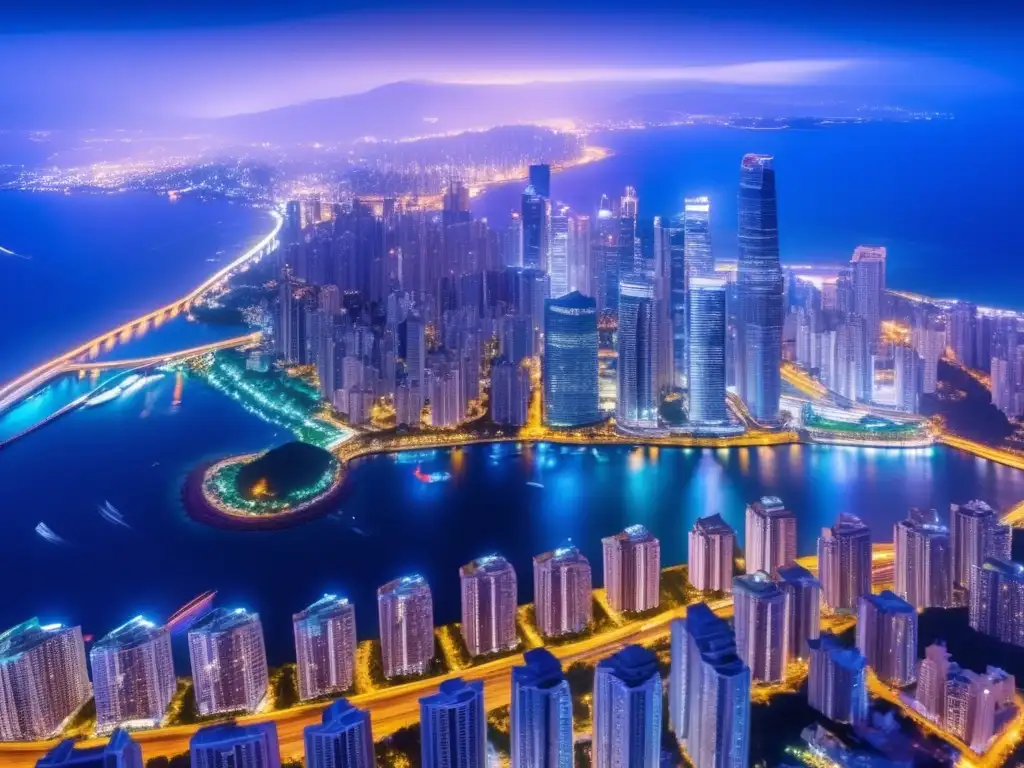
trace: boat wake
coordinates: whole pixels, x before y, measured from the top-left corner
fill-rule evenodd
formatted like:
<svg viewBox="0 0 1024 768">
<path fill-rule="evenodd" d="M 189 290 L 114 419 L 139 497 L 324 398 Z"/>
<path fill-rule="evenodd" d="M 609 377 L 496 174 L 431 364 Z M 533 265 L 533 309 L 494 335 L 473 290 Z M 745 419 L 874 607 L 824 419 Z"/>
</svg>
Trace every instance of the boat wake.
<svg viewBox="0 0 1024 768">
<path fill-rule="evenodd" d="M 102 517 L 110 523 L 126 528 L 131 529 L 131 526 L 126 522 L 122 513 L 107 500 L 103 504 L 97 505 L 97 509 Z"/>
<path fill-rule="evenodd" d="M 0 246 L 0 254 L 11 256 L 25 260 L 31 260 L 31 257 L 23 254 L 18 253 L 4 247 Z"/>
<path fill-rule="evenodd" d="M 68 542 L 59 536 L 48 526 L 45 523 L 41 522 L 35 527 L 35 532 L 42 538 L 49 543 L 60 545 L 68 544 L 66 543 Z"/>
</svg>

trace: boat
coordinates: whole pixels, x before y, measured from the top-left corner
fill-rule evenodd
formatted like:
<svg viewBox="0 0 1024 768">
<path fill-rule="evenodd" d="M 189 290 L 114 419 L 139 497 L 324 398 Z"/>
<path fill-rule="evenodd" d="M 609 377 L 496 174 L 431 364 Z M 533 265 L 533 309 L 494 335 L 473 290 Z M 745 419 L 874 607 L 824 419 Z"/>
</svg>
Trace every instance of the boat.
<svg viewBox="0 0 1024 768">
<path fill-rule="evenodd" d="M 424 473 L 418 465 L 414 471 L 414 476 L 421 482 L 431 484 L 450 480 L 452 476 L 450 472 L 443 471 L 428 473 Z"/>
<path fill-rule="evenodd" d="M 47 542 L 55 544 L 66 544 L 67 542 L 59 536 L 50 528 L 44 523 L 40 521 L 35 528 L 35 532 Z"/>
<path fill-rule="evenodd" d="M 545 487 L 542 483 L 534 481 L 527 481 L 526 485 L 537 488 L 542 489 L 546 488 Z"/>
<path fill-rule="evenodd" d="M 122 394 L 125 396 L 130 396 L 144 387 L 153 382 L 162 378 L 162 374 L 154 374 L 142 377 L 125 386 L 122 390 Z"/>
<path fill-rule="evenodd" d="M 131 387 L 139 381 L 142 377 L 136 374 L 129 374 L 124 380 L 113 386 L 87 399 L 84 404 L 86 406 L 93 406 L 105 403 L 118 397 L 127 389 Z"/>
<path fill-rule="evenodd" d="M 210 590 L 198 596 L 184 605 L 170 617 L 166 623 L 167 628 L 176 634 L 183 633 L 197 621 L 212 609 L 214 599 L 217 594 L 216 590 Z"/>
</svg>

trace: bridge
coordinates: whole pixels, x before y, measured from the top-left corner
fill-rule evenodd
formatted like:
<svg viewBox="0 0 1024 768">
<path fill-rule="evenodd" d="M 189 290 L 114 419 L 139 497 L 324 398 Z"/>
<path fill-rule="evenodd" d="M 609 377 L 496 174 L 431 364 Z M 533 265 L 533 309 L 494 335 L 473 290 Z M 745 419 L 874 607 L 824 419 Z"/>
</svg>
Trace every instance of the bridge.
<svg viewBox="0 0 1024 768">
<path fill-rule="evenodd" d="M 251 346 L 259 343 L 262 337 L 262 332 L 256 332 L 221 341 L 190 348 L 152 356 L 116 360 L 67 363 L 64 367 L 62 372 L 89 372 L 129 368 L 133 369 L 163 365 L 179 360 L 184 360 L 220 350 L 234 348 Z"/>
<path fill-rule="evenodd" d="M 187 311 L 205 295 L 224 286 L 228 278 L 241 268 L 258 259 L 270 251 L 283 224 L 283 218 L 275 211 L 270 211 L 275 221 L 272 231 L 254 246 L 184 296 L 89 340 L 70 350 L 40 365 L 0 387 L 0 413 L 9 408 L 56 376 L 69 370 L 80 370 L 90 359 L 94 359 L 103 351 L 110 351 L 120 342 L 125 342 L 151 328 L 155 328 Z M 93 364 L 85 369 L 95 369 L 100 364 Z"/>
</svg>

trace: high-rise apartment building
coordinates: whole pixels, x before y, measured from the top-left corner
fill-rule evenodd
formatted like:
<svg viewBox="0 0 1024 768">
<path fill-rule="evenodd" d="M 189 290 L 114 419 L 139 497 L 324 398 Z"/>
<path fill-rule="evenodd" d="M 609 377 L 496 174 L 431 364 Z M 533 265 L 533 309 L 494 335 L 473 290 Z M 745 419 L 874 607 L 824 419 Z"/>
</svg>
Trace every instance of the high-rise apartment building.
<svg viewBox="0 0 1024 768">
<path fill-rule="evenodd" d="M 200 715 L 207 715 L 240 711 L 254 712 L 266 696 L 269 682 L 262 627 L 259 615 L 240 608 L 231 610 L 219 608 L 212 611 L 192 627 L 188 634 L 190 660 L 197 707 Z"/>
<path fill-rule="evenodd" d="M 616 422 L 624 427 L 644 429 L 657 426 L 659 401 L 657 361 L 658 357 L 656 305 L 652 283 L 642 274 L 633 273 L 620 278 L 618 310 L 618 360 L 617 364 L 618 380 Z"/>
<path fill-rule="evenodd" d="M 529 411 L 531 380 L 531 370 L 529 364 L 524 361 L 514 363 L 501 355 L 493 361 L 491 371 L 491 387 L 490 398 L 491 420 L 498 425 L 522 426 L 527 423 Z"/>
<path fill-rule="evenodd" d="M 738 234 L 739 238 L 738 287 L 740 305 L 739 318 L 738 360 L 740 368 L 737 377 L 740 393 L 754 419 L 761 422 L 773 422 L 778 420 L 781 389 L 781 374 L 783 310 L 783 279 L 779 257 L 778 220 L 774 160 L 768 155 L 746 154 L 741 161 Z"/>
<path fill-rule="evenodd" d="M 513 667 L 510 713 L 512 764 L 524 768 L 572 768 L 574 757 L 572 695 L 559 661 L 545 648 L 536 648 L 524 653 L 524 665 Z"/>
<path fill-rule="evenodd" d="M 809 652 L 809 643 L 820 635 L 820 620 L 821 584 L 806 568 L 795 563 L 779 568 L 779 585 L 785 596 L 786 633 L 788 644 L 788 655 L 791 660 L 797 659 L 807 660 Z"/>
<path fill-rule="evenodd" d="M 103 734 L 121 726 L 154 726 L 160 723 L 178 687 L 173 664 L 170 634 L 166 627 L 158 626 L 138 615 L 95 643 L 90 652 L 95 697 L 97 732 Z"/>
<path fill-rule="evenodd" d="M 970 595 L 969 625 L 977 631 L 995 637 L 1004 642 L 1024 647 L 1024 564 L 991 558 L 986 558 L 981 565 L 975 566 L 973 575 L 974 587 Z"/>
<path fill-rule="evenodd" d="M 917 612 L 911 605 L 887 589 L 878 595 L 861 595 L 857 623 L 857 648 L 881 680 L 887 684 L 900 687 L 909 685 L 916 680 L 917 648 Z"/>
<path fill-rule="evenodd" d="M 870 530 L 857 516 L 843 513 L 832 527 L 823 529 L 818 541 L 818 560 L 823 602 L 827 610 L 834 612 L 856 612 L 860 595 L 871 593 L 871 543 Z"/>
<path fill-rule="evenodd" d="M 950 504 L 950 538 L 953 598 L 954 604 L 967 605 L 972 569 L 981 565 L 986 557 L 1005 555 L 1005 531 L 1000 530 L 999 515 L 990 505 L 980 500 L 973 500 L 963 504 Z"/>
<path fill-rule="evenodd" d="M 727 318 L 725 281 L 719 278 L 691 276 L 688 282 L 686 319 L 687 359 L 687 378 L 689 390 L 689 421 L 694 424 L 721 424 L 728 420 L 726 401 L 726 332 Z"/>
<path fill-rule="evenodd" d="M 930 607 L 949 607 L 951 603 L 951 575 L 949 529 L 940 523 L 935 510 L 911 509 L 907 518 L 895 524 L 893 537 L 895 553 L 894 592 L 918 610 Z"/>
<path fill-rule="evenodd" d="M 593 702 L 593 768 L 616 768 L 620 766 L 654 766 L 659 764 L 661 750 L 662 710 L 662 680 L 658 670 L 657 658 L 652 651 L 636 645 L 630 645 L 599 662 L 595 671 Z"/>
<path fill-rule="evenodd" d="M 616 611 L 630 613 L 639 613 L 658 606 L 660 586 L 660 542 L 642 525 L 636 524 L 628 527 L 622 532 L 602 539 L 604 575 L 604 583 L 609 605 Z"/>
<path fill-rule="evenodd" d="M 201 728 L 191 738 L 189 744 L 191 768 L 280 768 L 280 750 L 276 726 L 273 721 L 242 725 L 232 722 L 219 723 Z"/>
<path fill-rule="evenodd" d="M 599 404 L 598 381 L 598 335 L 597 308 L 594 300 L 576 291 L 560 298 L 545 301 L 545 335 L 543 365 L 544 407 L 544 421 L 551 426 L 571 427 L 595 423 L 602 419 Z"/>
<path fill-rule="evenodd" d="M 768 573 L 762 572 L 735 577 L 733 586 L 734 618 L 737 653 L 750 669 L 753 681 L 778 682 L 784 679 L 789 660 L 789 643 L 786 610 L 786 596 L 777 584 L 770 580 Z"/>
<path fill-rule="evenodd" d="M 490 555 L 470 562 L 460 568 L 462 616 L 461 629 L 466 646 L 471 656 L 493 653 L 514 649 L 518 644 L 516 628 L 517 594 L 517 580 L 514 568 L 507 560 L 499 555 Z"/>
<path fill-rule="evenodd" d="M 427 671 L 434 657 L 434 628 L 432 595 L 428 584 L 421 575 L 416 574 L 389 582 L 378 589 L 378 608 L 383 672 L 386 679 L 411 675 L 420 675 Z"/>
<path fill-rule="evenodd" d="M 347 598 L 326 594 L 303 611 L 293 615 L 293 624 L 297 666 L 296 675 L 298 683 L 299 698 L 303 701 L 333 693 L 338 693 L 351 689 L 353 682 L 353 672 L 357 640 L 354 607 Z"/>
<path fill-rule="evenodd" d="M 143 768 L 145 764 L 142 757 L 141 747 L 124 729 L 117 729 L 112 733 L 108 742 L 101 746 L 85 747 L 78 746 L 74 738 L 64 739 L 36 763 L 36 768 Z"/>
<path fill-rule="evenodd" d="M 855 648 L 846 648 L 837 637 L 830 633 L 824 633 L 809 642 L 808 704 L 831 720 L 842 723 L 855 724 L 865 721 L 868 711 L 868 696 L 866 680 L 867 659 Z"/>
<path fill-rule="evenodd" d="M 546 638 L 579 633 L 586 629 L 592 618 L 592 573 L 588 560 L 576 547 L 568 545 L 534 557 L 533 564 L 535 622 L 538 630 Z"/>
<path fill-rule="evenodd" d="M 796 558 L 796 516 L 784 506 L 782 500 L 777 497 L 764 497 L 751 503 L 746 507 L 745 528 L 745 569 L 748 574 L 765 571 L 773 578 L 777 578 L 779 567 L 792 563 Z"/>
<path fill-rule="evenodd" d="M 854 298 L 853 313 L 864 319 L 867 331 L 869 346 L 877 343 L 880 335 L 882 315 L 882 305 L 885 287 L 886 248 L 879 246 L 862 246 L 855 248 L 851 263 Z"/>
<path fill-rule="evenodd" d="M 0 634 L 0 741 L 40 740 L 54 736 L 64 720 L 82 707 L 93 694 L 89 682 L 81 628 L 52 624 L 42 625 L 36 617 Z"/>
<path fill-rule="evenodd" d="M 331 703 L 323 712 L 321 723 L 308 726 L 303 729 L 306 764 L 306 768 L 374 768 L 377 764 L 374 749 L 370 712 L 353 707 L 346 699 L 340 698 Z"/>
<path fill-rule="evenodd" d="M 487 768 L 486 720 L 484 706 L 483 683 L 479 681 L 463 681 L 460 677 L 443 681 L 437 693 L 420 699 L 420 725 L 421 761 L 423 768 Z"/>
<path fill-rule="evenodd" d="M 686 618 L 673 621 L 671 627 L 671 668 L 669 682 L 670 727 L 677 739 L 685 743 L 685 749 L 695 768 L 726 768 L 749 764 L 750 700 L 751 672 L 738 655 L 733 631 L 726 620 L 715 615 L 704 602 L 689 607 Z"/>
<path fill-rule="evenodd" d="M 731 593 L 736 543 L 735 532 L 718 513 L 697 519 L 688 536 L 688 580 L 693 587 L 701 591 L 722 592 Z"/>
</svg>

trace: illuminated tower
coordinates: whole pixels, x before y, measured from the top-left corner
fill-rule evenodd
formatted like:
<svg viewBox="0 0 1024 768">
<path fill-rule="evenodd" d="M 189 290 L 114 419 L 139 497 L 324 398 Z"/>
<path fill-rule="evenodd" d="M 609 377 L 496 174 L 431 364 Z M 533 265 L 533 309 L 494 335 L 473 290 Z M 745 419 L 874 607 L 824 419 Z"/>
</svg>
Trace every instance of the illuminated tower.
<svg viewBox="0 0 1024 768">
<path fill-rule="evenodd" d="M 789 660 L 789 644 L 785 595 L 776 583 L 771 581 L 767 573 L 762 572 L 734 577 L 733 594 L 735 609 L 735 628 L 737 653 L 751 671 L 752 679 L 765 682 L 779 682 L 784 679 Z"/>
<path fill-rule="evenodd" d="M 1003 642 L 1024 647 L 1024 564 L 992 558 L 986 558 L 981 565 L 973 568 L 974 587 L 970 595 L 969 625 L 977 631 L 994 637 Z"/>
<path fill-rule="evenodd" d="M 726 328 L 727 319 L 725 281 L 719 278 L 689 277 L 689 288 L 687 295 L 686 329 L 688 370 L 687 377 L 689 393 L 689 421 L 696 425 L 725 423 L 728 418 L 726 402 Z"/>
<path fill-rule="evenodd" d="M 604 581 L 608 602 L 612 609 L 619 612 L 638 613 L 657 607 L 659 603 L 660 571 L 660 542 L 642 525 L 632 525 L 617 535 L 602 538 L 604 570 Z"/>
<path fill-rule="evenodd" d="M 940 523 L 935 510 L 911 509 L 906 519 L 894 524 L 894 536 L 895 562 L 894 567 L 895 593 L 919 610 L 929 607 L 949 607 L 951 603 L 950 589 L 951 585 L 949 529 Z"/>
<path fill-rule="evenodd" d="M 697 519 L 688 537 L 688 578 L 691 585 L 701 591 L 712 591 L 731 592 L 736 542 L 735 533 L 719 514 L 715 514 Z"/>
<path fill-rule="evenodd" d="M 536 192 L 533 186 L 528 186 L 522 196 L 523 262 L 524 267 L 543 271 L 547 271 L 548 241 L 548 205 L 547 200 Z"/>
<path fill-rule="evenodd" d="M 779 585 L 785 596 L 786 629 L 788 642 L 788 653 L 791 660 L 807 660 L 809 649 L 808 643 L 820 635 L 820 617 L 821 583 L 805 568 L 795 563 L 779 568 Z"/>
<path fill-rule="evenodd" d="M 0 741 L 40 740 L 54 736 L 64 720 L 84 705 L 92 694 L 88 678 L 83 640 L 80 627 L 65 627 L 59 624 L 42 625 L 34 618 L 0 634 Z"/>
<path fill-rule="evenodd" d="M 552 298 L 558 298 L 569 293 L 569 272 L 570 226 L 571 218 L 568 206 L 558 205 L 554 210 L 551 217 L 548 271 L 550 278 L 550 289 Z"/>
<path fill-rule="evenodd" d="M 745 569 L 748 574 L 765 571 L 773 578 L 777 577 L 779 568 L 793 562 L 796 557 L 796 516 L 786 509 L 779 497 L 763 497 L 758 501 L 753 502 L 746 507 L 745 544 Z"/>
<path fill-rule="evenodd" d="M 462 616 L 461 629 L 464 641 L 471 656 L 493 653 L 514 649 L 519 643 L 516 628 L 517 594 L 517 582 L 515 570 L 509 562 L 499 555 L 490 555 L 470 562 L 460 568 L 462 603 Z"/>
<path fill-rule="evenodd" d="M 708 196 L 687 197 L 684 202 L 683 224 L 685 249 L 685 267 L 687 278 L 698 277 L 712 277 L 714 273 L 714 261 L 712 249 L 710 222 L 711 205 Z"/>
<path fill-rule="evenodd" d="M 486 723 L 484 705 L 483 683 L 479 681 L 464 682 L 460 677 L 443 681 L 437 693 L 420 699 L 420 725 L 421 761 L 423 768 L 487 768 Z"/>
<path fill-rule="evenodd" d="M 593 741 L 593 768 L 617 768 L 621 766 L 654 766 L 659 765 L 662 724 L 662 680 L 658 670 L 657 658 L 652 651 L 636 645 L 630 645 L 598 663 L 594 676 Z"/>
<path fill-rule="evenodd" d="M 434 631 L 432 597 L 429 586 L 424 578 L 417 574 L 389 582 L 378 589 L 378 607 L 383 671 L 385 678 L 389 679 L 400 676 L 419 675 L 427 671 L 434 656 Z"/>
<path fill-rule="evenodd" d="M 567 546 L 536 556 L 533 561 L 535 622 L 539 631 L 544 637 L 554 637 L 582 632 L 590 622 L 592 615 L 592 577 L 590 563 L 575 546 Z"/>
<path fill-rule="evenodd" d="M 537 648 L 524 653 L 525 665 L 513 667 L 510 714 L 511 732 L 512 765 L 523 768 L 571 768 L 574 758 L 572 697 L 568 682 L 564 676 L 559 661 L 547 649 Z"/>
<path fill-rule="evenodd" d="M 280 750 L 276 726 L 273 721 L 242 725 L 232 722 L 219 723 L 201 728 L 190 738 L 189 747 L 191 768 L 280 768 Z"/>
<path fill-rule="evenodd" d="M 655 313 L 655 303 L 652 283 L 644 275 L 634 274 L 621 278 L 618 311 L 618 385 L 616 422 L 622 426 L 642 429 L 656 427 L 658 423 L 657 324 Z"/>
<path fill-rule="evenodd" d="M 356 642 L 356 631 L 354 607 L 347 598 L 339 598 L 334 595 L 325 595 L 302 612 L 293 615 L 293 626 L 296 651 L 299 698 L 303 701 L 332 693 L 340 693 L 352 687 Z"/>
<path fill-rule="evenodd" d="M 305 748 L 306 768 L 375 768 L 376 763 L 370 713 L 352 706 L 345 698 L 338 698 L 324 710 L 321 723 L 305 727 L 303 731 Z"/>
<path fill-rule="evenodd" d="M 255 711 L 267 695 L 268 675 L 262 627 L 259 615 L 240 608 L 232 610 L 219 608 L 212 611 L 191 628 L 188 634 L 188 643 L 197 708 L 201 716 L 236 711 Z"/>
<path fill-rule="evenodd" d="M 999 524 L 999 514 L 983 500 L 973 500 L 964 504 L 950 504 L 950 536 L 953 600 L 955 604 L 964 605 L 968 604 L 967 594 L 970 587 L 970 580 L 973 567 L 981 565 L 987 556 L 1008 560 L 1009 556 L 1005 543 L 1007 539 L 1004 528 Z"/>
<path fill-rule="evenodd" d="M 669 685 L 670 726 L 677 739 L 684 742 L 687 755 L 695 768 L 727 768 L 749 765 L 750 699 L 751 671 L 738 656 L 734 634 L 727 621 L 715 615 L 704 602 L 689 607 L 686 618 L 672 621 L 671 667 Z"/>
<path fill-rule="evenodd" d="M 829 611 L 853 613 L 857 609 L 859 596 L 871 593 L 871 540 L 869 528 L 857 516 L 842 513 L 833 527 L 823 529 L 818 542 L 818 559 L 823 603 Z"/>
<path fill-rule="evenodd" d="M 857 625 L 857 648 L 881 680 L 886 684 L 899 687 L 910 685 L 916 678 L 917 650 L 917 612 L 913 607 L 887 589 L 879 595 L 864 595 L 860 597 Z"/>
<path fill-rule="evenodd" d="M 544 421 L 551 426 L 580 426 L 601 421 L 598 387 L 598 334 L 597 311 L 594 300 L 576 291 L 559 299 L 550 299 L 545 302 L 545 339 L 543 363 Z"/>
<path fill-rule="evenodd" d="M 121 725 L 159 725 L 175 693 L 177 686 L 172 657 L 170 634 L 166 627 L 159 627 L 139 616 L 114 630 L 96 643 L 90 651 L 96 706 L 97 733 L 106 733 Z"/>
<path fill-rule="evenodd" d="M 833 721 L 850 724 L 860 723 L 866 718 L 868 710 L 868 699 L 866 679 L 866 659 L 857 649 L 845 647 L 837 637 L 830 633 L 824 633 L 809 642 L 808 704 Z"/>
<path fill-rule="evenodd" d="M 739 239 L 738 284 L 740 306 L 739 331 L 739 362 L 741 370 L 737 376 L 741 395 L 755 420 L 772 423 L 778 419 L 781 388 L 780 367 L 782 352 L 783 299 L 783 279 L 779 256 L 778 221 L 775 176 L 772 156 L 749 154 L 744 156 L 741 163 L 738 231 Z"/>
<path fill-rule="evenodd" d="M 534 164 L 529 166 L 528 175 L 529 184 L 534 187 L 537 195 L 545 198 L 550 199 L 551 195 L 551 166 L 548 164 Z"/>
<path fill-rule="evenodd" d="M 880 335 L 882 303 L 885 287 L 886 248 L 878 246 L 861 246 L 856 247 L 851 262 L 854 296 L 854 314 L 865 319 L 869 347 L 877 344 Z"/>
</svg>

